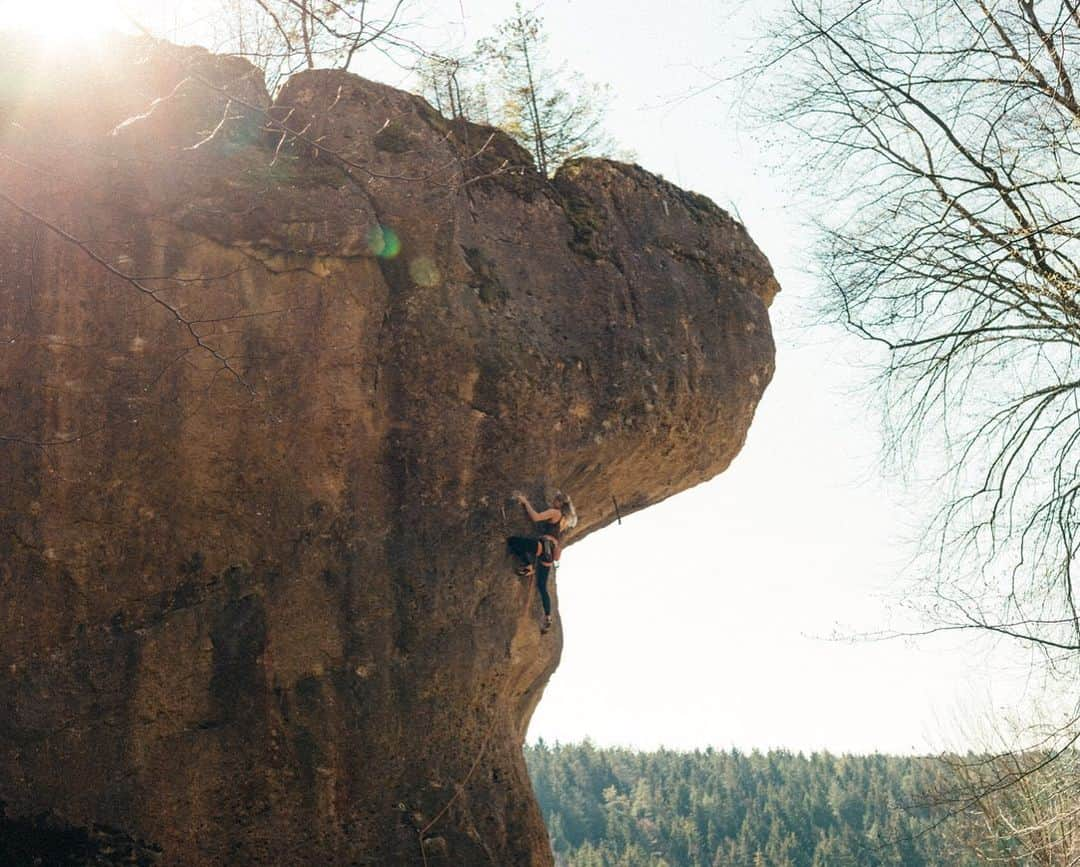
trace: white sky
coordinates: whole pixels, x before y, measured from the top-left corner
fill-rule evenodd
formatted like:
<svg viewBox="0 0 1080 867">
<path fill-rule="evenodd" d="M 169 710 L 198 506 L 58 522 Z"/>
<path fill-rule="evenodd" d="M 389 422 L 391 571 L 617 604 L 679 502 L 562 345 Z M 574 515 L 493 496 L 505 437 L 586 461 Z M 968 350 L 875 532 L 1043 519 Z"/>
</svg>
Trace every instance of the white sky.
<svg viewBox="0 0 1080 867">
<path fill-rule="evenodd" d="M 615 98 L 607 127 L 643 166 L 737 211 L 777 270 L 783 290 L 771 310 L 778 350 L 776 376 L 762 402 L 744 450 L 727 474 L 632 517 L 567 550 L 557 584 L 566 640 L 563 659 L 532 722 L 529 739 L 575 741 L 588 737 L 603 745 L 814 749 L 903 752 L 934 750 L 955 739 L 981 709 L 1007 709 L 1022 699 L 1024 659 L 1008 651 L 959 639 L 872 643 L 827 640 L 835 631 L 874 631 L 888 626 L 888 601 L 902 595 L 921 515 L 898 483 L 885 480 L 879 467 L 878 407 L 864 389 L 869 346 L 832 328 L 807 324 L 815 288 L 802 267 L 812 240 L 803 228 L 801 205 L 772 157 L 736 119 L 726 86 L 680 103 L 673 98 L 703 83 L 703 68 L 730 73 L 740 52 L 752 49 L 758 14 L 778 5 L 778 0 L 667 0 L 546 0 L 541 7 L 554 55 L 591 80 L 612 85 Z M 427 9 L 420 41 L 470 44 L 513 10 L 512 0 L 413 0 Z M 157 0 L 140 0 L 127 6 L 167 27 L 161 35 L 190 40 L 204 7 Z M 403 72 L 361 65 L 359 72 L 406 86 Z"/>
</svg>

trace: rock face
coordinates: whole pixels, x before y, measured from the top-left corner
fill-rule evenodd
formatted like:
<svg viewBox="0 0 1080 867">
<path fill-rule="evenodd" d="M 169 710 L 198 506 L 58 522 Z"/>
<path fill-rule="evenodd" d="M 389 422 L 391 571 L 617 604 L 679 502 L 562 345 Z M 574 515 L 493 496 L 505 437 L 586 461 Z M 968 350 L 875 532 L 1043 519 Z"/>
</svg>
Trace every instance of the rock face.
<svg viewBox="0 0 1080 867">
<path fill-rule="evenodd" d="M 85 846 L 136 839 L 143 859 L 170 865 L 549 865 L 553 862 L 520 751 L 529 718 L 560 655 L 560 629 L 541 637 L 536 589 L 513 574 L 503 539 L 530 528 L 507 495 L 520 488 L 540 502 L 557 487 L 572 493 L 583 521 L 572 541 L 624 515 L 716 475 L 737 454 L 774 365 L 767 306 L 778 288 L 768 263 L 740 224 L 710 202 L 633 166 L 599 160 L 574 161 L 546 182 L 515 143 L 491 129 L 445 120 L 418 97 L 341 72 L 299 73 L 272 102 L 246 62 L 134 40 L 62 65 L 27 47 L 0 56 L 0 794 L 9 851 L 26 852 L 64 827 Z"/>
</svg>

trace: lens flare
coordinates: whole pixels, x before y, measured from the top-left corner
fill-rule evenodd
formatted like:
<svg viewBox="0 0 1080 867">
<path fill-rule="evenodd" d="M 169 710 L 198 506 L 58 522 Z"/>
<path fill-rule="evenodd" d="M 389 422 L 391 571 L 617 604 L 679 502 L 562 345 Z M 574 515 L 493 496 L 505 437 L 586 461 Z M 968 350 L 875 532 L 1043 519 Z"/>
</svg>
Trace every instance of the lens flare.
<svg viewBox="0 0 1080 867">
<path fill-rule="evenodd" d="M 393 259 L 400 253 L 401 243 L 396 233 L 388 227 L 377 225 L 368 234 L 368 251 L 378 257 L 386 259 Z"/>
<path fill-rule="evenodd" d="M 32 3 L 21 0 L 0 0 L 0 29 L 30 34 L 40 43 L 61 45 L 71 43 L 82 43 L 90 39 L 96 39 L 110 32 L 127 30 L 130 24 L 114 0 L 42 0 Z"/>
<path fill-rule="evenodd" d="M 420 256 L 413 259 L 409 264 L 409 273 L 414 283 L 421 287 L 430 288 L 436 286 L 440 281 L 441 276 L 438 268 L 431 258 L 424 256 Z"/>
</svg>

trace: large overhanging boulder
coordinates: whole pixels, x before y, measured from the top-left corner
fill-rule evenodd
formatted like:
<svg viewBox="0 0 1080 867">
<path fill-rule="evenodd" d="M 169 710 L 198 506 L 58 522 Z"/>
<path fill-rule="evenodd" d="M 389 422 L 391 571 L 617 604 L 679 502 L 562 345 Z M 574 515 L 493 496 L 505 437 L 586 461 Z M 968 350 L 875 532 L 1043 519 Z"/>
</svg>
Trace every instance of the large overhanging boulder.
<svg viewBox="0 0 1080 867">
<path fill-rule="evenodd" d="M 503 540 L 529 527 L 508 494 L 520 488 L 540 503 L 557 487 L 573 494 L 582 522 L 571 542 L 614 520 L 721 473 L 739 450 L 774 363 L 767 306 L 778 288 L 769 265 L 740 224 L 714 205 L 630 164 L 575 160 L 548 182 L 505 134 L 439 116 L 421 98 L 341 72 L 296 74 L 272 103 L 250 65 L 197 50 L 133 41 L 55 66 L 26 46 L 0 57 L 0 691 L 0 822 L 9 858 L 74 839 L 98 864 L 131 849 L 167 865 L 552 864 L 520 749 L 529 719 L 560 656 L 560 628 L 541 636 L 539 602 L 529 580 L 515 577 Z"/>
</svg>

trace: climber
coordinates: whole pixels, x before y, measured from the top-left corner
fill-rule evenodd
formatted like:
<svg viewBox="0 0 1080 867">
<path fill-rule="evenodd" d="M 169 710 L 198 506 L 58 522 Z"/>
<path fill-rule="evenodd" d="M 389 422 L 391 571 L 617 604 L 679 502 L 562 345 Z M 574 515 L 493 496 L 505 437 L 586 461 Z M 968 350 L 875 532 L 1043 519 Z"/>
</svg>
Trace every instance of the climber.
<svg viewBox="0 0 1080 867">
<path fill-rule="evenodd" d="M 509 537 L 507 541 L 510 551 L 519 561 L 518 574 L 524 576 L 534 575 L 543 606 L 544 616 L 541 632 L 546 633 L 552 625 L 551 602 L 546 586 L 552 568 L 557 567 L 561 550 L 560 536 L 563 532 L 572 528 L 577 524 L 577 515 L 570 497 L 559 491 L 553 496 L 551 507 L 541 512 L 537 512 L 523 493 L 515 492 L 512 497 L 523 506 L 531 521 L 539 525 L 540 537 Z"/>
</svg>

